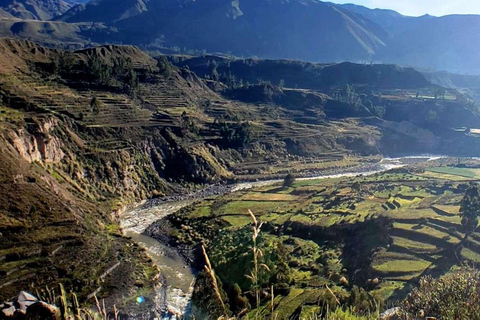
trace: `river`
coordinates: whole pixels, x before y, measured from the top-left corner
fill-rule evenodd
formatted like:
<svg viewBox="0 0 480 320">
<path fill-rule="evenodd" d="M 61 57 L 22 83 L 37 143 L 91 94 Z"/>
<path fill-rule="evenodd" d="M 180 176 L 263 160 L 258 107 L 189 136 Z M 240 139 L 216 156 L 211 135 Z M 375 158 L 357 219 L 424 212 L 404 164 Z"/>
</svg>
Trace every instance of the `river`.
<svg viewBox="0 0 480 320">
<path fill-rule="evenodd" d="M 145 201 L 135 208 L 124 213 L 121 217 L 121 225 L 126 235 L 130 237 L 141 246 L 145 248 L 152 260 L 161 270 L 163 278 L 159 282 L 155 299 L 156 306 L 164 315 L 164 319 L 176 319 L 175 314 L 188 315 L 191 309 L 191 298 L 195 277 L 195 270 L 188 266 L 176 251 L 152 238 L 141 234 L 153 223 L 167 216 L 196 201 L 209 196 L 218 195 L 278 183 L 283 180 L 266 180 L 262 181 L 240 183 L 223 188 L 220 193 L 217 188 L 212 191 L 187 195 L 176 200 L 169 198 L 163 202 L 158 200 Z M 371 175 L 402 167 L 408 164 L 436 160 L 442 158 L 441 156 L 413 156 L 398 158 L 385 158 L 376 164 L 369 164 L 364 167 L 358 167 L 351 171 L 345 171 L 341 173 L 326 175 L 317 175 L 309 177 L 300 178 L 296 180 L 306 180 L 351 177 L 362 175 Z"/>
</svg>

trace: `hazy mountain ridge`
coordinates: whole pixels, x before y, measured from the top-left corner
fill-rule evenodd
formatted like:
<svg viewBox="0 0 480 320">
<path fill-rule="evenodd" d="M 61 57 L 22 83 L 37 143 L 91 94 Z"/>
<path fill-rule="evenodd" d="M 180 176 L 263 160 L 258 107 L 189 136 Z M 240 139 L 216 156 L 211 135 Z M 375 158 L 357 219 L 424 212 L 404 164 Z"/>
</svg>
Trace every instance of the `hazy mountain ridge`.
<svg viewBox="0 0 480 320">
<path fill-rule="evenodd" d="M 80 47 L 95 43 L 118 43 L 133 44 L 152 49 L 195 50 L 199 52 L 220 52 L 247 57 L 255 56 L 273 59 L 288 59 L 318 62 L 340 62 L 344 61 L 392 63 L 428 70 L 446 70 L 459 73 L 480 73 L 480 62 L 475 57 L 480 48 L 480 36 L 477 31 L 480 27 L 480 16 L 466 15 L 408 17 L 391 10 L 373 9 L 355 5 L 342 5 L 312 0 L 273 1 L 187 0 L 148 1 L 142 0 L 100 0 L 74 5 L 75 1 L 51 0 L 4 0 L 0 13 L 0 35 L 27 38 L 47 44 L 61 43 Z M 38 24 L 29 19 L 55 20 L 44 24 Z M 25 20 L 8 19 L 14 16 Z"/>
<path fill-rule="evenodd" d="M 97 21 L 113 25 L 119 30 L 119 35 L 112 35 L 115 40 L 137 44 L 155 43 L 201 50 L 225 52 L 249 56 L 253 55 L 293 59 L 316 60 L 319 55 L 330 61 L 354 60 L 358 58 L 366 59 L 384 45 L 378 34 L 382 34 L 382 30 L 371 22 L 357 17 L 344 9 L 333 5 L 316 1 L 240 1 L 236 2 L 224 1 L 153 1 L 147 2 L 132 0 L 118 1 L 113 9 L 111 0 L 93 2 L 81 7 L 77 7 L 57 19 L 69 22 Z M 303 19 L 292 19 L 292 16 L 301 17 Z M 303 52 L 303 56 L 297 56 L 299 51 Z"/>
<path fill-rule="evenodd" d="M 480 65 L 473 54 L 479 50 L 477 35 L 479 16 L 413 17 L 404 16 L 392 10 L 371 9 L 354 5 L 339 5 L 313 0 L 303 1 L 297 0 L 289 1 L 245 0 L 237 1 L 221 0 L 209 1 L 203 0 L 191 1 L 96 0 L 90 3 L 76 6 L 55 19 L 71 23 L 99 22 L 114 28 L 105 39 L 104 34 L 95 32 L 82 36 L 85 44 L 88 38 L 97 43 L 112 42 L 126 43 L 150 47 L 176 47 L 211 52 L 228 52 L 238 56 L 258 56 L 263 58 L 290 59 L 319 62 L 362 61 L 374 61 L 399 64 L 428 69 L 447 70 L 455 72 L 480 72 Z"/>
<path fill-rule="evenodd" d="M 2 0 L 0 3 L 0 8 L 12 16 L 16 18 L 31 20 L 49 20 L 64 13 L 72 7 L 77 2 L 73 0 Z"/>
</svg>

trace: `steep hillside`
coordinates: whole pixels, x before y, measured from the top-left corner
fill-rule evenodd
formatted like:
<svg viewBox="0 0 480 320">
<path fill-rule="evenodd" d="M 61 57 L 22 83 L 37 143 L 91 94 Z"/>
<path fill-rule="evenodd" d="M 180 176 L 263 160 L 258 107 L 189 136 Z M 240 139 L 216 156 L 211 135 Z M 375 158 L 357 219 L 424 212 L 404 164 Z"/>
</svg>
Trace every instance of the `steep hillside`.
<svg viewBox="0 0 480 320">
<path fill-rule="evenodd" d="M 109 155 L 99 152 L 90 155 L 84 136 L 90 134 L 66 116 L 49 111 L 43 107 L 54 99 L 67 103 L 68 99 L 75 99 L 71 91 L 41 80 L 34 70 L 33 64 L 50 64 L 59 53 L 25 42 L 0 40 L 0 59 L 2 63 L 0 79 L 0 137 L 2 147 L 0 154 L 1 179 L 0 212 L 0 255 L 2 262 L 0 266 L 1 281 L 0 300 L 11 299 L 22 288 L 35 288 L 40 291 L 60 281 L 79 293 L 82 300 L 98 289 L 100 295 L 108 295 L 111 300 L 119 301 L 127 294 L 135 294 L 141 286 L 151 291 L 156 270 L 142 253 L 132 246 L 129 240 L 121 236 L 116 225 L 116 218 L 112 212 L 121 208 L 122 201 L 113 201 L 115 193 L 128 192 L 129 175 L 120 178 L 120 172 L 127 169 L 128 158 L 123 154 Z M 97 171 L 96 186 L 88 187 L 81 176 L 88 175 L 88 167 L 80 168 L 80 163 L 84 165 L 98 163 L 105 172 Z M 108 178 L 108 187 L 101 181 Z M 129 188 L 130 192 L 143 192 Z M 104 273 L 111 268 L 112 272 Z"/>
<path fill-rule="evenodd" d="M 71 8 L 74 3 L 73 1 L 55 0 L 4 0 L 0 2 L 0 8 L 8 13 L 12 16 L 18 18 L 30 20 L 49 20 L 64 13 Z"/>
<path fill-rule="evenodd" d="M 13 18 L 0 19 L 0 36 L 5 37 L 13 37 L 21 39 L 29 39 L 38 43 L 51 47 L 61 47 L 71 49 L 83 48 L 87 46 L 91 46 L 96 44 L 90 39 L 94 34 L 97 43 L 108 43 L 109 35 L 112 32 L 116 32 L 115 28 L 105 26 L 104 24 L 98 23 L 94 24 L 90 23 L 67 23 L 60 21 L 50 21 L 28 20 Z"/>
<path fill-rule="evenodd" d="M 231 2 L 226 0 L 206 1 L 156 1 L 128 0 L 117 1 L 107 0 L 97 0 L 86 5 L 77 6 L 58 19 L 69 22 L 100 22 L 118 29 L 119 33 L 112 33 L 107 41 L 118 41 L 153 47 L 165 47 L 214 52 L 232 53 L 238 56 L 297 59 L 317 62 L 364 61 L 377 61 L 438 70 L 446 70 L 458 72 L 480 72 L 480 67 L 476 61 L 475 54 L 478 50 L 476 37 L 480 16 L 407 17 L 390 10 L 371 9 L 353 5 L 338 5 L 316 1 L 260 1 L 244 0 Z M 90 38 L 97 40 L 95 33 Z"/>
<path fill-rule="evenodd" d="M 253 104 L 227 100 L 211 90 L 191 71 L 174 68 L 163 59 L 159 63 L 133 47 L 108 46 L 72 52 L 47 49 L 26 41 L 2 39 L 0 43 L 0 137 L 3 147 L 0 156 L 2 185 L 0 215 L 1 282 L 0 299 L 9 299 L 21 289 L 28 288 L 32 284 L 39 289 L 60 282 L 79 293 L 82 300 L 94 292 L 114 300 L 141 290 L 144 295 L 149 294 L 156 271 L 145 258 L 119 233 L 116 214 L 126 204 L 153 196 L 171 194 L 195 183 L 205 183 L 234 178 L 235 173 L 251 173 L 257 163 L 276 163 L 281 159 L 294 159 L 295 154 L 326 159 L 342 159 L 338 152 L 349 153 L 355 150 L 368 153 L 377 152 L 370 144 L 378 133 L 375 128 L 362 126 L 356 121 L 342 121 L 312 125 L 300 120 L 303 114 L 287 109 L 268 114 L 269 104 Z M 322 116 L 311 113 L 309 104 L 303 113 L 314 119 Z M 284 121 L 278 120 L 278 112 L 290 115 L 291 119 Z M 318 102 L 322 107 L 326 99 L 320 97 Z"/>
<path fill-rule="evenodd" d="M 223 181 L 259 179 L 275 176 L 281 177 L 288 171 L 306 174 L 320 170 L 335 171 L 361 163 L 361 156 L 372 156 L 371 161 L 382 153 L 391 154 L 416 152 L 449 153 L 479 155 L 480 145 L 474 130 L 459 132 L 458 127 L 480 128 L 478 112 L 453 96 L 453 92 L 438 93 L 439 87 L 430 86 L 422 75 L 412 70 L 393 67 L 343 64 L 325 66 L 277 61 L 247 61 L 240 74 L 234 67 L 243 63 L 238 61 L 221 61 L 207 74 L 171 65 L 164 56 L 154 59 L 132 46 L 104 46 L 72 52 L 45 48 L 31 42 L 8 39 L 0 39 L 0 140 L 3 147 L 0 153 L 1 180 L 0 233 L 1 282 L 0 299 L 9 299 L 20 290 L 33 285 L 37 288 L 61 282 L 78 292 L 83 301 L 93 292 L 113 300 L 136 294 L 140 290 L 149 297 L 156 270 L 118 229 L 117 214 L 128 204 L 147 198 L 185 192 L 205 184 Z M 297 70 L 294 77 L 311 79 L 294 86 L 295 81 L 287 78 L 277 86 L 266 81 L 282 79 L 290 68 Z M 249 71 L 258 81 L 247 85 Z M 213 65 L 209 58 L 202 63 Z"/>
<path fill-rule="evenodd" d="M 219 0 L 213 1 L 190 1 L 182 2 L 174 0 L 145 2 L 140 0 L 128 0 L 116 1 L 113 7 L 113 0 L 98 0 L 83 6 L 75 8 L 58 19 L 69 22 L 78 22 L 95 21 L 113 25 L 120 31 L 110 39 L 138 44 L 155 43 L 159 45 L 176 46 L 209 51 L 231 52 L 237 55 L 257 55 L 262 57 L 333 61 L 368 59 L 380 48 L 384 46 L 381 39 L 382 29 L 365 19 L 361 19 L 345 10 L 330 4 L 311 0 L 307 1 L 254 1 L 250 0 L 234 1 Z"/>
<path fill-rule="evenodd" d="M 383 61 L 395 61 L 396 63 L 405 64 L 417 67 L 429 68 L 431 70 L 448 70 L 452 72 L 458 72 L 475 74 L 480 72 L 480 65 L 476 56 L 479 49 L 479 37 L 476 31 L 480 26 L 480 16 L 472 15 L 468 16 L 464 15 L 453 15 L 438 18 L 426 16 L 418 18 L 407 28 L 403 29 L 392 38 L 388 45 L 388 50 L 380 53 L 378 58 Z"/>
<path fill-rule="evenodd" d="M 303 96 L 313 92 L 298 88 L 305 88 L 326 94 L 328 97 L 323 105 L 314 99 L 307 99 L 309 105 L 318 105 L 317 110 L 326 115 L 326 119 L 356 117 L 361 117 L 363 122 L 373 125 L 382 130 L 382 139 L 375 144 L 383 154 L 421 153 L 428 152 L 450 154 L 479 154 L 477 135 L 467 135 L 453 128 L 479 127 L 478 105 L 471 99 L 476 97 L 474 90 L 464 90 L 460 87 L 444 86 L 451 89 L 444 89 L 440 82 L 429 83 L 424 75 L 412 69 L 388 65 L 362 65 L 347 63 L 325 65 L 300 62 L 226 58 L 217 56 L 190 57 L 186 56 L 173 56 L 169 59 L 178 66 L 185 66 L 206 78 L 214 89 L 231 98 L 246 101 L 272 102 L 295 111 L 303 108 L 303 103 L 294 98 L 294 92 L 302 91 Z M 217 81 L 226 84 L 227 88 L 216 85 Z"/>
<path fill-rule="evenodd" d="M 0 9 L 0 18 L 4 19 L 7 18 L 13 18 L 13 16 L 9 13 L 3 9 Z"/>
<path fill-rule="evenodd" d="M 347 10 L 360 15 L 374 23 L 380 26 L 387 31 L 390 37 L 393 36 L 402 30 L 406 29 L 406 27 L 410 22 L 415 20 L 415 17 L 404 16 L 397 12 L 392 10 L 380 9 L 372 9 L 362 6 L 351 4 L 345 4 L 339 6 Z"/>
<path fill-rule="evenodd" d="M 424 70 L 445 70 L 463 73 L 480 73 L 480 68 L 475 55 L 478 50 L 477 32 L 480 16 L 466 15 L 408 17 L 391 10 L 373 9 L 350 4 L 342 5 L 313 0 L 271 1 L 238 0 L 188 1 L 172 0 L 165 1 L 155 0 L 97 0 L 89 2 L 81 2 L 58 0 L 41 1 L 35 0 L 6 0 L 0 8 L 0 36 L 13 36 L 36 41 L 50 45 L 63 45 L 78 48 L 94 44 L 121 43 L 138 45 L 151 50 L 161 50 L 165 52 L 220 52 L 242 57 L 257 56 L 264 59 L 289 59 L 327 63 L 347 61 L 391 63 L 415 67 Z"/>
<path fill-rule="evenodd" d="M 351 63 L 329 64 L 317 64 L 298 61 L 278 60 L 240 59 L 206 55 L 197 57 L 185 56 L 173 56 L 169 59 L 175 64 L 182 67 L 187 66 L 199 75 L 211 77 L 214 68 L 219 75 L 233 75 L 244 82 L 255 83 L 260 79 L 278 85 L 282 80 L 284 86 L 295 88 L 317 89 L 317 90 L 348 85 L 367 85 L 371 87 L 386 88 L 421 88 L 431 85 L 422 74 L 411 68 L 400 68 L 394 65 L 363 65 Z"/>
<path fill-rule="evenodd" d="M 81 4 L 74 7 L 62 16 L 56 19 L 69 22 L 85 22 L 87 21 L 113 23 L 130 18 L 147 11 L 147 5 L 148 1 L 138 0 L 112 1 L 113 0 L 96 0 L 86 4 Z"/>
</svg>

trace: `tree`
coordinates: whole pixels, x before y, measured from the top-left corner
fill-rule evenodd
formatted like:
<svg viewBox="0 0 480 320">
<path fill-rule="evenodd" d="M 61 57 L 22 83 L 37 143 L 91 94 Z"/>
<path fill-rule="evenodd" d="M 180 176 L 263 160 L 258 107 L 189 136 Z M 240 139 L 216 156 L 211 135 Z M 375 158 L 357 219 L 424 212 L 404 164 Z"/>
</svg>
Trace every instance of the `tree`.
<svg viewBox="0 0 480 320">
<path fill-rule="evenodd" d="M 215 60 L 211 61 L 209 61 L 208 64 L 209 74 L 212 80 L 217 81 L 221 80 L 220 79 L 220 76 L 217 70 L 217 64 Z"/>
<path fill-rule="evenodd" d="M 235 313 L 239 313 L 243 311 L 244 310 L 250 310 L 251 308 L 250 304 L 247 297 L 244 296 L 241 289 L 237 283 L 236 282 L 231 290 L 231 298 L 229 299 L 231 302 L 231 308 Z"/>
<path fill-rule="evenodd" d="M 295 177 L 290 173 L 285 176 L 283 184 L 284 187 L 293 187 L 293 186 L 295 183 Z"/>
<path fill-rule="evenodd" d="M 136 73 L 133 69 L 129 69 L 125 75 L 124 80 L 124 91 L 129 94 L 134 95 L 135 95 L 138 89 L 139 81 Z"/>
<path fill-rule="evenodd" d="M 362 184 L 358 181 L 357 181 L 352 184 L 351 188 L 354 193 L 358 195 L 362 190 Z"/>
<path fill-rule="evenodd" d="M 198 134 L 199 133 L 199 129 L 196 124 L 194 120 L 184 111 L 181 116 L 181 120 L 182 130 L 184 131 L 184 135 L 187 132 Z"/>
<path fill-rule="evenodd" d="M 76 62 L 75 57 L 73 54 L 67 51 L 62 51 L 57 55 L 56 55 L 53 62 L 54 74 L 61 76 L 62 75 L 66 75 L 70 74 Z"/>
<path fill-rule="evenodd" d="M 253 136 L 252 127 L 249 122 L 235 123 L 227 123 L 222 119 L 215 122 L 215 125 L 218 129 L 224 143 L 226 145 L 231 148 L 243 148 L 247 146 L 251 141 Z"/>
<path fill-rule="evenodd" d="M 466 228 L 465 237 L 467 237 L 474 232 L 478 224 L 478 217 L 480 213 L 480 186 L 477 184 L 472 184 L 466 191 L 461 203 L 460 213 L 462 218 L 462 225 Z"/>
<path fill-rule="evenodd" d="M 161 73 L 167 77 L 167 78 L 171 76 L 173 67 L 172 65 L 165 56 L 160 56 L 162 57 L 158 58 L 158 65 Z M 174 57 L 174 63 L 176 58 L 177 61 L 176 61 L 178 64 L 178 57 Z"/>
<path fill-rule="evenodd" d="M 102 103 L 96 96 L 94 97 L 93 97 L 90 103 L 90 106 L 94 114 L 98 114 L 102 105 Z"/>
</svg>

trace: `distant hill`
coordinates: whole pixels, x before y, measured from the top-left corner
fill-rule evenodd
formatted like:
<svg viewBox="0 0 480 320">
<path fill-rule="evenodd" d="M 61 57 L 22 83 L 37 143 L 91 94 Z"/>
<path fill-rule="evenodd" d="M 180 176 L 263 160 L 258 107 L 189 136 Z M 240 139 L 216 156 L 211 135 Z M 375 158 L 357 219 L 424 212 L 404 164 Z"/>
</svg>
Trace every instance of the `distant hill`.
<svg viewBox="0 0 480 320">
<path fill-rule="evenodd" d="M 480 16 L 476 15 L 451 15 L 438 18 L 429 16 L 425 16 L 415 19 L 408 24 L 408 28 L 400 30 L 388 42 L 388 49 L 380 52 L 378 56 L 379 60 L 386 62 L 391 62 L 418 67 L 429 68 L 433 70 L 447 70 L 453 72 L 458 72 L 474 74 L 480 73 L 480 59 L 478 59 L 478 53 L 480 50 Z"/>
<path fill-rule="evenodd" d="M 9 13 L 3 9 L 0 8 L 0 18 L 4 19 L 5 18 L 13 18 L 13 16 Z"/>
<path fill-rule="evenodd" d="M 426 87 L 430 85 L 423 74 L 410 68 L 400 68 L 394 65 L 363 65 L 346 62 L 338 64 L 317 64 L 298 61 L 275 60 L 242 59 L 224 58 L 216 56 L 188 57 L 178 57 L 174 56 L 169 58 L 177 65 L 181 67 L 187 67 L 200 76 L 211 76 L 214 64 L 216 72 L 220 75 L 233 75 L 244 83 L 255 83 L 260 79 L 276 85 L 282 82 L 285 86 L 293 88 L 297 87 L 317 90 L 321 89 L 351 85 L 367 85 L 378 88 L 409 88 Z"/>
<path fill-rule="evenodd" d="M 39 20 L 49 20 L 56 16 L 61 15 L 78 2 L 71 0 L 2 0 L 0 3 L 0 8 L 12 16 L 20 19 Z"/>
<path fill-rule="evenodd" d="M 340 6 L 354 13 L 358 14 L 382 27 L 386 31 L 392 36 L 394 35 L 411 22 L 415 20 L 415 18 L 403 15 L 397 12 L 392 10 L 380 9 L 372 9 L 362 6 L 351 4 L 345 4 Z"/>
<path fill-rule="evenodd" d="M 341 5 L 313 0 L 107 0 L 80 1 L 71 0 L 2 0 L 0 17 L 26 19 L 21 32 L 12 31 L 10 22 L 3 18 L 0 22 L 0 36 L 16 36 L 42 42 L 64 42 L 59 38 L 68 38 L 69 43 L 76 42 L 78 46 L 109 43 L 133 44 L 150 49 L 220 53 L 227 53 L 240 57 L 255 57 L 271 59 L 286 59 L 328 63 L 344 61 L 390 63 L 427 70 L 443 70 L 460 73 L 480 73 L 480 60 L 476 57 L 480 49 L 480 16 L 466 15 L 408 17 L 391 10 L 373 9 L 350 4 Z M 58 35 L 64 32 L 57 28 L 52 32 L 31 24 L 31 19 L 48 20 L 75 25 L 66 29 L 75 31 L 67 37 Z"/>
<path fill-rule="evenodd" d="M 382 39 L 386 34 L 380 27 L 370 21 L 332 4 L 312 0 L 298 1 L 237 0 L 233 1 L 217 0 L 179 1 L 175 0 L 159 1 L 126 0 L 96 0 L 85 5 L 73 8 L 58 19 L 67 22 L 83 22 L 88 21 L 101 22 L 118 27 L 118 34 L 112 36 L 112 40 L 138 44 L 154 44 L 209 51 L 230 52 L 237 55 L 322 61 L 367 60 L 384 46 Z"/>
</svg>

